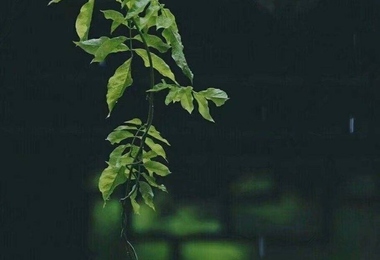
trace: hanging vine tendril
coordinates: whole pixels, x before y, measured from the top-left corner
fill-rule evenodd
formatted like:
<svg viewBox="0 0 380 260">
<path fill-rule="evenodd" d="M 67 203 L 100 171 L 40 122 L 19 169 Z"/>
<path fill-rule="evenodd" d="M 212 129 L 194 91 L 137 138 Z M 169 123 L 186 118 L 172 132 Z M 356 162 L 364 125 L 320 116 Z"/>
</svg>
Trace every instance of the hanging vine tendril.
<svg viewBox="0 0 380 260">
<path fill-rule="evenodd" d="M 74 43 L 86 52 L 93 56 L 92 62 L 103 62 L 110 55 L 125 52 L 130 52 L 125 62 L 118 67 L 108 81 L 106 99 L 110 116 L 117 102 L 133 84 L 133 80 L 131 67 L 134 59 L 141 59 L 149 70 L 150 83 L 147 90 L 148 108 L 148 115 L 144 124 L 139 118 L 132 119 L 117 127 L 108 135 L 107 139 L 111 144 L 116 146 L 109 156 L 108 165 L 103 171 L 99 180 L 99 189 L 102 194 L 105 206 L 117 187 L 124 187 L 125 194 L 120 200 L 123 209 L 121 237 L 124 241 L 129 259 L 137 259 L 137 255 L 127 236 L 129 208 L 128 199 L 134 212 L 139 215 L 140 200 L 155 210 L 153 187 L 166 192 L 166 187 L 162 184 L 157 184 L 156 177 L 164 177 L 171 173 L 166 164 L 166 153 L 163 145 L 171 145 L 153 125 L 154 113 L 154 92 L 167 91 L 165 105 L 178 102 L 189 114 L 193 112 L 195 102 L 200 116 L 209 121 L 214 122 L 209 110 L 209 100 L 218 107 L 223 105 L 229 98 L 224 91 L 214 88 L 198 91 L 193 90 L 193 74 L 188 65 L 183 50 L 183 45 L 174 14 L 157 0 L 114 0 L 120 4 L 120 10 L 102 10 L 105 19 L 111 20 L 111 34 L 121 31 L 124 26 L 128 31 L 128 36 L 123 35 L 110 37 L 88 38 L 94 10 L 95 0 L 89 0 L 81 7 L 75 23 L 75 27 L 79 40 Z M 169 66 L 160 55 L 167 53 L 171 52 L 171 57 L 180 70 L 188 79 L 190 85 L 184 86 L 177 82 L 175 74 Z M 161 76 L 160 83 L 156 83 L 155 72 Z M 62 1 L 60 0 L 51 0 L 48 5 Z"/>
</svg>

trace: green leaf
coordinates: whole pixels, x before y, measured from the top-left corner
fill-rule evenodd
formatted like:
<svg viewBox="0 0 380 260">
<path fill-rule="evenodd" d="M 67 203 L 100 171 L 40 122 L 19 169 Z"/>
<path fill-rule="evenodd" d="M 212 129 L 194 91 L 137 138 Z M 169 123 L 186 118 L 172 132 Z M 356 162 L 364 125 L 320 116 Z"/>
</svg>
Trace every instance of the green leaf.
<svg viewBox="0 0 380 260">
<path fill-rule="evenodd" d="M 162 75 L 170 79 L 174 82 L 176 82 L 175 77 L 169 66 L 165 63 L 166 62 L 152 52 L 150 53 L 152 60 L 154 70 L 155 69 Z M 150 65 L 147 53 L 145 49 L 134 49 L 137 54 L 142 58 L 146 67 L 150 67 Z"/>
<path fill-rule="evenodd" d="M 113 21 L 111 27 L 111 34 L 122 24 L 124 23 L 125 19 L 122 13 L 118 12 L 114 10 L 103 10 L 105 11 L 101 11 L 104 15 L 105 18 Z"/>
<path fill-rule="evenodd" d="M 161 163 L 155 161 L 147 160 L 145 161 L 144 162 L 144 167 L 148 170 L 153 172 L 160 176 L 166 176 L 171 173 L 168 167 Z"/>
<path fill-rule="evenodd" d="M 135 130 L 135 131 L 139 129 L 135 126 L 125 125 L 122 125 L 118 126 L 118 127 L 114 129 L 114 131 L 129 130 Z"/>
<path fill-rule="evenodd" d="M 209 112 L 208 102 L 204 96 L 198 93 L 194 92 L 193 93 L 193 94 L 198 104 L 198 110 L 202 117 L 209 121 L 214 122 L 214 121 Z"/>
<path fill-rule="evenodd" d="M 149 160 L 150 159 L 154 158 L 158 156 L 154 151 L 150 150 L 149 152 L 145 152 L 144 150 L 143 155 L 143 159 Z"/>
<path fill-rule="evenodd" d="M 171 86 L 169 92 L 166 97 L 165 100 L 165 104 L 167 105 L 173 102 L 173 103 L 181 101 L 181 98 L 185 90 L 184 88 L 172 85 Z"/>
<path fill-rule="evenodd" d="M 162 34 L 166 41 L 172 48 L 171 52 L 172 54 L 171 56 L 176 63 L 178 67 L 180 67 L 185 76 L 187 76 L 190 80 L 192 84 L 193 81 L 193 74 L 188 65 L 183 51 L 184 48 L 182 43 L 180 34 L 178 32 L 178 28 L 176 24 L 177 23 L 174 22 L 170 27 L 163 30 Z M 170 11 L 169 9 L 164 8 L 163 10 L 163 14 L 167 17 L 172 18 L 175 22 L 175 17 Z"/>
<path fill-rule="evenodd" d="M 142 31 L 147 26 L 146 30 L 147 29 L 151 26 L 152 22 L 158 14 L 158 10 L 160 10 L 160 7 L 156 1 L 152 1 L 148 7 L 145 13 L 145 17 L 141 17 L 137 20 L 136 18 L 136 22 L 138 22 L 139 27 Z"/>
<path fill-rule="evenodd" d="M 210 100 L 215 103 L 216 106 L 219 107 L 223 105 L 229 98 L 227 94 L 222 90 L 214 88 L 207 88 L 209 89 L 199 92 L 199 93 L 203 95 L 206 99 Z"/>
<path fill-rule="evenodd" d="M 87 41 L 74 42 L 75 44 L 81 48 L 86 52 L 90 54 L 95 56 L 95 55 L 98 50 L 102 45 L 110 40 L 110 38 L 103 36 L 101 38 L 95 39 L 85 40 Z M 124 43 L 120 43 L 119 45 L 112 49 L 109 53 L 114 53 L 121 52 L 129 50 L 129 49 Z M 115 39 L 119 37 L 114 38 Z M 102 48 L 105 49 L 105 47 Z"/>
<path fill-rule="evenodd" d="M 161 28 L 163 28 L 165 29 L 170 27 L 175 22 L 174 17 L 170 16 L 169 16 L 162 15 L 158 16 L 156 20 L 156 24 L 157 30 Z"/>
<path fill-rule="evenodd" d="M 169 142 L 166 139 L 162 137 L 159 131 L 157 131 L 157 129 L 152 125 L 151 125 L 148 132 L 148 135 L 168 145 L 169 146 L 170 146 Z"/>
<path fill-rule="evenodd" d="M 155 187 L 161 190 L 161 191 L 168 192 L 166 188 L 163 184 L 160 185 L 156 183 L 156 181 L 154 177 L 150 176 L 143 172 L 142 174 L 141 172 L 141 174 L 149 184 L 150 185 L 153 187 Z"/>
<path fill-rule="evenodd" d="M 142 122 L 139 118 L 135 118 L 124 122 L 126 124 L 130 124 L 139 126 L 143 123 Z"/>
<path fill-rule="evenodd" d="M 126 182 L 127 178 L 124 172 L 125 171 L 125 167 L 115 167 L 111 165 L 109 165 L 102 173 L 99 180 L 99 189 L 102 194 L 103 200 L 106 202 L 109 198 L 117 186 Z"/>
<path fill-rule="evenodd" d="M 166 160 L 166 154 L 163 148 L 160 144 L 155 143 L 152 139 L 147 137 L 145 141 L 145 142 L 151 150 L 155 152 L 158 155 L 162 157 Z"/>
<path fill-rule="evenodd" d="M 162 39 L 154 35 L 146 34 L 145 33 L 144 38 L 148 46 L 157 49 L 159 52 L 163 53 L 167 52 L 167 51 L 170 47 L 169 45 L 165 43 Z M 139 35 L 137 35 L 133 38 L 141 42 L 143 42 L 141 36 Z"/>
<path fill-rule="evenodd" d="M 159 83 L 155 85 L 154 85 L 152 89 L 147 90 L 146 92 L 158 92 L 165 89 L 170 88 L 170 85 L 165 83 Z"/>
<path fill-rule="evenodd" d="M 151 0 L 136 0 L 138 1 L 134 1 L 131 7 L 130 7 L 126 16 L 126 20 L 130 19 L 136 16 L 142 12 L 145 8 L 147 5 Z"/>
<path fill-rule="evenodd" d="M 140 206 L 137 202 L 136 200 L 137 194 L 137 189 L 131 194 L 130 199 L 131 203 L 134 213 L 139 215 L 140 213 Z M 132 189 L 135 189 L 135 185 L 134 185 Z"/>
<path fill-rule="evenodd" d="M 139 184 L 139 190 L 144 200 L 145 204 L 152 208 L 154 211 L 155 209 L 153 201 L 154 194 L 150 185 L 147 183 L 143 181 L 140 181 Z"/>
<path fill-rule="evenodd" d="M 189 87 L 184 88 L 184 90 L 181 97 L 180 102 L 181 102 L 181 106 L 191 114 L 194 108 L 193 99 L 192 91 L 192 87 L 188 86 Z"/>
<path fill-rule="evenodd" d="M 53 0 L 49 2 L 48 5 L 49 7 L 49 5 L 58 3 L 62 0 Z"/>
<path fill-rule="evenodd" d="M 133 138 L 134 136 L 135 135 L 130 132 L 126 131 L 113 131 L 107 136 L 106 140 L 108 140 L 111 144 L 115 144 L 120 142 L 128 138 Z"/>
<path fill-rule="evenodd" d="M 96 50 L 94 59 L 90 62 L 101 62 L 111 53 L 115 52 L 116 49 L 120 49 L 121 44 L 127 39 L 127 37 L 121 36 L 113 38 L 110 39 L 107 39 L 101 44 L 97 50 Z M 126 50 L 128 50 L 128 47 L 125 45 L 123 46 L 127 47 Z"/>
<path fill-rule="evenodd" d="M 109 163 L 110 165 L 115 167 L 119 167 L 121 166 L 119 162 L 120 162 L 120 158 L 122 155 L 122 154 L 129 145 L 118 145 L 110 154 L 109 159 Z"/>
<path fill-rule="evenodd" d="M 75 26 L 77 34 L 81 42 L 82 41 L 87 40 L 93 13 L 94 3 L 95 0 L 88 0 L 88 2 L 83 5 L 80 10 L 80 12 L 76 20 Z"/>
<path fill-rule="evenodd" d="M 107 102 L 109 110 L 109 114 L 108 117 L 109 117 L 114 107 L 118 100 L 123 94 L 126 88 L 132 85 L 133 82 L 131 74 L 131 64 L 132 58 L 129 58 L 128 60 L 119 67 L 116 70 L 113 76 L 109 79 L 107 87 L 108 88 L 107 95 Z"/>
</svg>

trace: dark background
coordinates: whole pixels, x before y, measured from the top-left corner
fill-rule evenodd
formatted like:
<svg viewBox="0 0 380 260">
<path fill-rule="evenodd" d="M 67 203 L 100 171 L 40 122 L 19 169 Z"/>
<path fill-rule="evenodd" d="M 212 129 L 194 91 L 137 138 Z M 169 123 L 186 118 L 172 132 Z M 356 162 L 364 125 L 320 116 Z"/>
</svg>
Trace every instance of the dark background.
<svg viewBox="0 0 380 260">
<path fill-rule="evenodd" d="M 300 12 L 285 4 L 271 12 L 257 1 L 196 1 L 164 1 L 177 17 L 188 61 L 195 75 L 195 89 L 203 89 L 211 84 L 226 91 L 232 97 L 223 108 L 211 110 L 217 122 L 215 125 L 203 121 L 197 113 L 190 116 L 176 106 L 167 107 L 157 98 L 156 126 L 171 140 L 172 147 L 168 150 L 172 172 L 182 172 L 172 175 L 165 180 L 174 196 L 201 199 L 220 196 L 233 173 L 220 171 L 222 167 L 214 159 L 218 154 L 237 156 L 248 153 L 269 155 L 314 153 L 318 155 L 345 156 L 366 155 L 370 158 L 378 157 L 379 93 L 378 89 L 380 32 L 379 14 L 380 2 L 375 0 L 315 1 Z M 88 179 L 94 171 L 102 168 L 111 147 L 104 139 L 109 132 L 124 119 L 136 116 L 145 117 L 146 101 L 137 99 L 146 85 L 145 72 L 137 71 L 135 84 L 141 89 L 132 88 L 118 105 L 112 118 L 106 120 L 107 110 L 105 98 L 107 80 L 120 60 L 115 58 L 108 60 L 106 66 L 90 65 L 90 57 L 72 43 L 76 38 L 74 22 L 82 2 L 63 0 L 61 4 L 46 7 L 47 1 L 3 1 L 0 5 L 0 87 L 1 186 L 1 259 L 54 259 L 53 254 L 57 254 L 59 259 L 88 259 L 87 241 L 89 206 Z M 352 137 L 343 130 L 329 140 L 318 138 L 321 129 L 329 129 L 333 124 L 346 127 L 350 115 L 355 115 L 367 124 L 364 138 Z M 279 180 L 298 187 L 306 197 L 316 184 L 332 181 L 329 176 L 317 176 L 306 185 L 304 179 L 289 175 L 281 175 Z M 100 12 L 90 34 L 96 37 L 106 33 L 109 25 L 99 25 Z M 186 162 L 186 158 L 198 154 L 207 156 L 207 162 Z M 261 122 L 263 105 L 268 107 L 270 122 Z M 365 77 L 364 85 L 354 83 L 358 77 Z M 260 79 L 272 87 L 260 89 Z M 107 5 L 106 1 L 98 1 L 98 10 Z M 349 83 L 324 84 L 327 80 Z M 265 133 L 264 138 L 255 137 L 253 133 Z M 280 108 L 272 108 L 270 104 L 279 104 Z"/>
</svg>

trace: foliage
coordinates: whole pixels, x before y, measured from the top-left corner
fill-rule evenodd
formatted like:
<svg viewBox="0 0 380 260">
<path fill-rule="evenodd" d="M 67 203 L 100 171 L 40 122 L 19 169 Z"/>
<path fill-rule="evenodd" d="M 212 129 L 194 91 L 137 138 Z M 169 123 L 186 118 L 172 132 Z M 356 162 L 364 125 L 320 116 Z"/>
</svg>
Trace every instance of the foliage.
<svg viewBox="0 0 380 260">
<path fill-rule="evenodd" d="M 153 188 L 166 191 L 165 185 L 156 183 L 156 176 L 164 177 L 171 173 L 169 169 L 165 164 L 167 160 L 164 147 L 170 144 L 152 124 L 154 115 L 154 96 L 156 92 L 166 91 L 165 105 L 178 102 L 190 115 L 194 109 L 194 101 L 196 101 L 199 113 L 206 120 L 214 122 L 209 110 L 209 100 L 219 107 L 224 104 L 228 99 L 227 93 L 219 89 L 211 88 L 201 91 L 195 91 L 193 87 L 193 74 L 186 60 L 184 53 L 184 48 L 174 14 L 166 7 L 157 0 L 114 0 L 120 4 L 120 10 L 101 10 L 105 19 L 111 21 L 110 36 L 101 36 L 97 38 L 89 38 L 91 24 L 95 7 L 95 0 L 88 0 L 85 4 L 81 7 L 75 23 L 78 39 L 74 44 L 93 56 L 91 63 L 99 63 L 104 61 L 108 55 L 123 52 L 129 53 L 127 58 L 115 71 L 108 81 L 106 99 L 110 116 L 119 99 L 123 96 L 127 89 L 133 85 L 132 65 L 135 59 L 141 59 L 149 71 L 150 85 L 147 91 L 149 111 L 145 123 L 139 118 L 132 119 L 117 127 L 108 135 L 107 140 L 116 147 L 110 154 L 107 164 L 99 180 L 99 188 L 105 204 L 118 186 L 125 185 L 125 197 L 121 199 L 125 207 L 125 200 L 130 200 L 134 212 L 138 214 L 140 206 L 137 199 L 140 195 L 142 199 L 150 208 L 154 209 L 153 199 L 154 195 Z M 178 82 L 174 73 L 164 59 L 163 54 L 170 53 L 174 62 L 187 78 L 190 85 L 183 86 Z M 115 32 L 123 31 L 127 32 L 116 37 Z M 60 0 L 51 0 L 48 5 L 62 1 Z M 160 74 L 160 80 L 155 79 Z"/>
</svg>

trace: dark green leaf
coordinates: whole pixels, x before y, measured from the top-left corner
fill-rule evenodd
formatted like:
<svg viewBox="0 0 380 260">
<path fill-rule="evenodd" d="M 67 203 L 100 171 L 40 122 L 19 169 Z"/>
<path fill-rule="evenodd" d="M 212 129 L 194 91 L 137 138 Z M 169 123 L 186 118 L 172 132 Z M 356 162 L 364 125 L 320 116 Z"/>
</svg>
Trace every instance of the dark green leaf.
<svg viewBox="0 0 380 260">
<path fill-rule="evenodd" d="M 156 129 L 153 125 L 149 128 L 148 135 L 168 145 L 169 146 L 170 146 L 169 142 L 164 138 L 161 136 L 160 132 L 156 130 Z"/>
<path fill-rule="evenodd" d="M 130 198 L 131 203 L 134 213 L 139 215 L 140 213 L 140 206 L 137 202 L 136 200 L 137 194 L 137 189 L 135 188 L 135 184 L 132 189 L 136 189 L 131 195 Z"/>
<path fill-rule="evenodd" d="M 131 7 L 129 9 L 126 18 L 127 20 L 132 18 L 136 16 L 142 12 L 145 8 L 147 5 L 151 0 L 138 0 L 133 2 Z"/>
<path fill-rule="evenodd" d="M 198 93 L 194 92 L 193 93 L 193 94 L 198 104 L 198 110 L 199 112 L 203 117 L 204 118 L 209 121 L 214 122 L 214 121 L 209 112 L 208 102 L 204 96 Z"/>
<path fill-rule="evenodd" d="M 125 171 L 125 167 L 116 167 L 109 165 L 102 173 L 99 180 L 99 190 L 101 191 L 103 199 L 106 202 L 109 198 L 117 186 L 127 181 L 127 178 L 124 172 Z"/>
<path fill-rule="evenodd" d="M 152 60 L 154 70 L 155 69 L 162 75 L 170 79 L 174 82 L 176 82 L 175 77 L 169 66 L 165 63 L 166 62 L 152 52 L 150 53 Z M 142 58 L 146 67 L 150 67 L 150 65 L 147 53 L 145 49 L 134 49 L 137 54 Z"/>
<path fill-rule="evenodd" d="M 143 181 L 140 181 L 139 184 L 139 190 L 144 200 L 145 204 L 152 208 L 154 211 L 155 209 L 153 201 L 154 194 L 150 185 L 147 183 Z"/>
<path fill-rule="evenodd" d="M 115 144 L 120 142 L 128 138 L 133 138 L 134 136 L 131 132 L 125 131 L 113 131 L 107 136 L 106 140 L 108 140 L 111 144 Z"/>
<path fill-rule="evenodd" d="M 229 99 L 228 95 L 222 90 L 214 88 L 207 88 L 209 89 L 199 92 L 199 93 L 203 95 L 205 98 L 214 102 L 216 106 L 220 107 L 221 106 Z"/>
<path fill-rule="evenodd" d="M 159 52 L 164 53 L 171 47 L 163 41 L 162 39 L 154 35 L 146 34 L 145 33 L 144 38 L 148 46 L 157 49 Z M 133 38 L 141 42 L 143 42 L 140 35 L 137 35 Z"/>
<path fill-rule="evenodd" d="M 133 82 L 131 74 L 131 64 L 132 58 L 129 58 L 128 60 L 119 67 L 116 70 L 113 76 L 109 79 L 107 87 L 108 88 L 107 95 L 107 102 L 109 110 L 109 113 L 108 117 L 109 117 L 115 104 L 116 104 L 118 100 L 123 94 L 126 88 L 130 86 Z"/>
<path fill-rule="evenodd" d="M 81 7 L 80 12 L 76 20 L 75 26 L 77 34 L 81 42 L 82 41 L 87 40 L 92 18 L 93 11 L 94 5 L 94 0 L 89 0 Z"/>
<path fill-rule="evenodd" d="M 150 176 L 143 172 L 142 174 L 141 172 L 141 174 L 152 187 L 155 187 L 161 190 L 162 191 L 167 192 L 167 191 L 166 187 L 162 184 L 161 185 L 157 184 L 155 178 L 151 176 Z"/>
<path fill-rule="evenodd" d="M 127 37 L 121 36 L 113 38 L 109 39 L 106 39 L 99 47 L 95 53 L 95 57 L 94 58 L 91 62 L 101 62 L 111 53 L 116 52 L 114 51 L 118 48 L 120 49 L 121 44 L 127 39 Z M 124 45 L 125 47 L 127 46 L 125 45 Z M 125 49 L 128 50 L 128 48 Z"/>
<path fill-rule="evenodd" d="M 161 163 L 155 161 L 147 160 L 143 162 L 146 169 L 155 173 L 160 176 L 166 176 L 171 173 L 168 167 L 164 165 Z"/>
<path fill-rule="evenodd" d="M 192 87 L 188 86 L 189 87 L 184 88 L 184 90 L 181 96 L 180 103 L 181 101 L 181 106 L 191 114 L 194 108 L 193 99 L 192 91 Z"/>
</svg>

